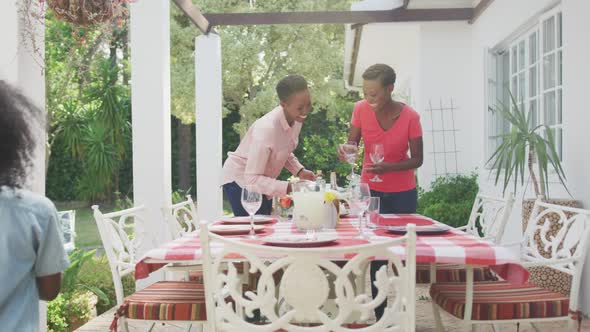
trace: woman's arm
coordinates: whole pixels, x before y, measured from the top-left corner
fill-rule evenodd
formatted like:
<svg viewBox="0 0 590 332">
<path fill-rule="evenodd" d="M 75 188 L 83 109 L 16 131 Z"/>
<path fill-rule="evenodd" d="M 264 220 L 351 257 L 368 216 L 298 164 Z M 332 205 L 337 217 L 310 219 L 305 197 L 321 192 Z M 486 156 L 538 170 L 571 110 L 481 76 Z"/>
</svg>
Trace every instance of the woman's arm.
<svg viewBox="0 0 590 332">
<path fill-rule="evenodd" d="M 423 162 L 423 142 L 422 137 L 419 137 L 409 140 L 410 154 L 410 158 L 406 160 L 399 162 L 394 163 L 388 162 L 383 162 L 375 164 L 371 164 L 366 166 L 366 171 L 373 174 L 380 174 L 397 171 L 402 171 L 406 170 L 415 169 L 421 166 Z"/>
<path fill-rule="evenodd" d="M 271 148 L 261 140 L 257 142 L 252 143 L 248 152 L 247 160 L 244 172 L 244 177 L 245 185 L 254 187 L 254 189 L 260 193 L 271 196 L 278 195 L 285 195 L 288 191 L 288 181 L 281 181 L 264 175 L 271 153 Z"/>
</svg>

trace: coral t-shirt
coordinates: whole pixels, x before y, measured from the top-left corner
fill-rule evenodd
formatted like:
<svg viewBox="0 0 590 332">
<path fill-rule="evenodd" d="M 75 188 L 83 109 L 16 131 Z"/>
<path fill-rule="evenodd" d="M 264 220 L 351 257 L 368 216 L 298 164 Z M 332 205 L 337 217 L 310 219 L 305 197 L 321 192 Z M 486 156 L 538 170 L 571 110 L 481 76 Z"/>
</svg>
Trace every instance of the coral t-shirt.
<svg viewBox="0 0 590 332">
<path fill-rule="evenodd" d="M 374 182 L 368 181 L 376 175 L 365 171 L 366 166 L 373 164 L 370 158 L 371 144 L 380 143 L 384 145 L 384 158 L 383 162 L 389 162 L 394 163 L 409 159 L 409 140 L 422 137 L 422 130 L 418 113 L 410 107 L 405 104 L 396 122 L 386 131 L 381 128 L 374 112 L 369 104 L 364 100 L 356 103 L 354 108 L 351 122 L 353 126 L 360 128 L 365 150 L 363 163 L 362 178 L 362 183 L 368 183 L 371 189 L 382 192 L 400 192 L 410 190 L 416 187 L 414 170 L 396 171 L 378 175 L 384 182 Z"/>
</svg>

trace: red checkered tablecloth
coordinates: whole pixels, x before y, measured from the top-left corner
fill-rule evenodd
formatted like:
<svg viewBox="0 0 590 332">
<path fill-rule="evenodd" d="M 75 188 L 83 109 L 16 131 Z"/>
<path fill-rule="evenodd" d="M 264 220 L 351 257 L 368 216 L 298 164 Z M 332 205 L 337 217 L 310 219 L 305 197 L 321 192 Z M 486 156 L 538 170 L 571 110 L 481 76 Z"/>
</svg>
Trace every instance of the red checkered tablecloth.
<svg viewBox="0 0 590 332">
<path fill-rule="evenodd" d="M 453 263 L 457 264 L 489 266 L 502 278 L 512 283 L 519 284 L 528 281 L 528 272 L 518 261 L 514 252 L 506 248 L 464 233 L 458 230 L 453 229 L 448 233 L 436 235 L 418 235 L 416 249 L 418 263 Z M 159 269 L 168 263 L 181 262 L 199 264 L 201 259 L 202 252 L 198 234 L 194 234 L 180 238 L 148 251 L 137 263 L 135 269 L 135 279 L 146 278 L 150 273 Z M 338 238 L 336 245 L 342 246 L 360 244 L 378 240 L 384 236 L 389 237 L 400 237 L 382 229 L 367 231 L 370 235 L 368 241 L 354 239 L 358 232 L 356 219 L 343 219 L 335 230 L 323 230 L 322 233 L 330 233 L 337 234 Z M 300 233 L 291 222 L 277 222 L 268 226 L 259 236 L 273 235 Z M 395 246 L 390 248 L 391 251 L 402 256 L 406 253 L 402 246 Z M 222 250 L 220 244 L 212 243 L 211 252 Z M 413 215 L 412 218 L 422 218 L 436 222 L 423 216 Z M 250 241 L 243 237 L 237 236 L 245 241 Z"/>
</svg>

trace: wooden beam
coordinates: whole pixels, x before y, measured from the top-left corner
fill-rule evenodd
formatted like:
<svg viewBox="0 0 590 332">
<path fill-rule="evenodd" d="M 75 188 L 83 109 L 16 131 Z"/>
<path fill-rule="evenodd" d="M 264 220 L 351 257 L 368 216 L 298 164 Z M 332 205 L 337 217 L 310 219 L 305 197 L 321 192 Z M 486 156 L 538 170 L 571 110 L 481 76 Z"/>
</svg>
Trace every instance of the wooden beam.
<svg viewBox="0 0 590 332">
<path fill-rule="evenodd" d="M 211 30 L 212 26 L 207 19 L 202 13 L 199 7 L 193 4 L 191 0 L 173 0 L 178 7 L 204 34 L 208 34 Z"/>
<path fill-rule="evenodd" d="M 362 34 L 363 26 L 361 25 L 357 27 L 356 26 L 354 33 L 353 45 L 352 52 L 350 68 L 348 80 L 348 84 L 351 86 L 353 85 L 356 68 L 357 60 L 360 47 L 360 42 Z"/>
<path fill-rule="evenodd" d="M 469 24 L 473 24 L 477 19 L 491 4 L 494 0 L 481 0 L 478 4 L 474 9 L 472 18 L 468 21 Z"/>
<path fill-rule="evenodd" d="M 305 12 L 275 12 L 253 13 L 213 13 L 204 15 L 209 22 L 211 26 L 230 25 L 259 25 L 282 24 L 355 24 L 385 22 L 405 22 L 428 21 L 466 21 L 471 19 L 473 15 L 473 8 L 417 9 L 398 9 L 393 10 L 375 11 L 327 11 L 319 12 L 315 11 Z"/>
</svg>

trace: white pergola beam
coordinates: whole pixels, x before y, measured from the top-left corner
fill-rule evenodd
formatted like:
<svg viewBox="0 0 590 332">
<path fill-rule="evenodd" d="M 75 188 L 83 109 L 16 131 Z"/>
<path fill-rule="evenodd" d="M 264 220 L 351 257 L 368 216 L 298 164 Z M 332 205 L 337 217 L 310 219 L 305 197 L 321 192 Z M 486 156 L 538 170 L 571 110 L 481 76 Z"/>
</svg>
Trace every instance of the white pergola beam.
<svg viewBox="0 0 590 332">
<path fill-rule="evenodd" d="M 223 211 L 223 202 L 221 185 L 222 179 L 222 73 L 221 40 L 216 33 L 196 37 L 195 43 L 196 107 L 196 157 L 197 199 L 199 219 L 212 221 L 220 217 Z"/>
</svg>

